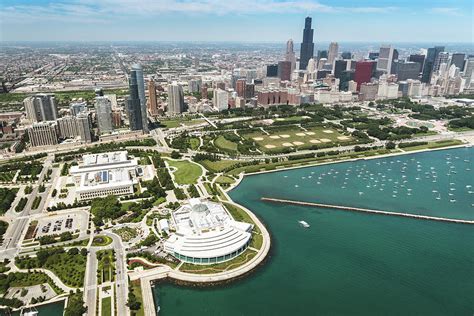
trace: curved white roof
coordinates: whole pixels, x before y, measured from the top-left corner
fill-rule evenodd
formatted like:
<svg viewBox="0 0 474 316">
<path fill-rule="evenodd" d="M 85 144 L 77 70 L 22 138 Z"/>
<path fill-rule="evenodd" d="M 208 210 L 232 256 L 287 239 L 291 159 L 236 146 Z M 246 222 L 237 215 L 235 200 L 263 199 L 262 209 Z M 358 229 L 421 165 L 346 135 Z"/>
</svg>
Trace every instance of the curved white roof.
<svg viewBox="0 0 474 316">
<path fill-rule="evenodd" d="M 185 256 L 197 258 L 208 258 L 224 256 L 236 251 L 248 243 L 251 237 L 249 232 L 238 229 L 232 225 L 222 230 L 214 231 L 199 235 L 180 236 L 174 240 L 167 240 L 167 247 L 172 248 L 173 251 Z"/>
</svg>

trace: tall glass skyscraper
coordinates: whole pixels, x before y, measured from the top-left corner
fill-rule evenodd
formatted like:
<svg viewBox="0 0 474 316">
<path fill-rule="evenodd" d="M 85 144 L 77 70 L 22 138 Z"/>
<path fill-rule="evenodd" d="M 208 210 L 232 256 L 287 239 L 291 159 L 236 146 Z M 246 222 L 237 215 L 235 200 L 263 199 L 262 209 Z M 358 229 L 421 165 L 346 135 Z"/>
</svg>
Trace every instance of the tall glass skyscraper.
<svg viewBox="0 0 474 316">
<path fill-rule="evenodd" d="M 312 20 L 311 17 L 306 17 L 305 22 L 305 27 L 303 31 L 303 42 L 301 43 L 300 60 L 299 69 L 302 70 L 306 70 L 308 64 L 309 58 L 310 60 L 313 56 L 314 52 L 313 33 L 314 31 L 311 27 Z"/>
<path fill-rule="evenodd" d="M 142 122 L 143 128 L 142 128 L 145 133 L 149 132 L 148 126 L 147 113 L 146 100 L 145 91 L 144 78 L 142 66 L 138 64 L 134 64 L 132 67 L 132 71 L 135 71 L 136 73 L 138 92 L 140 103 Z"/>
<path fill-rule="evenodd" d="M 427 54 L 424 65 L 422 75 L 422 79 L 421 81 L 425 83 L 429 83 L 431 79 L 431 76 L 433 72 L 435 61 L 437 60 L 439 53 L 443 52 L 445 50 L 445 46 L 436 46 L 433 48 L 429 48 Z"/>
<path fill-rule="evenodd" d="M 132 68 L 129 79 L 129 96 L 127 104 L 128 106 L 128 111 L 130 130 L 143 130 L 142 114 L 141 107 L 141 101 L 139 95 L 139 88 L 137 82 L 137 71 Z"/>
</svg>

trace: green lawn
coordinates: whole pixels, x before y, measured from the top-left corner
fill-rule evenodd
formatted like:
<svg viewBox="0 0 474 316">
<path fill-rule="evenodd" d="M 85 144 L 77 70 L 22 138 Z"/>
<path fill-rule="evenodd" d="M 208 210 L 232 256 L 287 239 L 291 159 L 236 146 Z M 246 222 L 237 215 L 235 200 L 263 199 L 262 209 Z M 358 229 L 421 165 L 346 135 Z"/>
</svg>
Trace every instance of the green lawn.
<svg viewBox="0 0 474 316">
<path fill-rule="evenodd" d="M 235 182 L 235 179 L 232 178 L 228 176 L 226 176 L 222 175 L 224 176 L 219 176 L 216 180 L 217 183 L 222 184 L 231 184 Z"/>
<path fill-rule="evenodd" d="M 115 280 L 114 279 L 114 270 L 115 272 L 114 257 L 113 250 L 102 250 L 97 252 L 98 268 L 97 274 L 98 278 L 98 283 L 100 284 L 106 282 Z"/>
<path fill-rule="evenodd" d="M 238 145 L 234 142 L 228 140 L 221 135 L 214 140 L 214 144 L 216 147 L 221 149 L 225 151 L 237 152 Z"/>
<path fill-rule="evenodd" d="M 193 150 L 197 150 L 200 144 L 200 142 L 199 138 L 197 138 L 193 137 L 189 139 L 191 148 Z"/>
<path fill-rule="evenodd" d="M 202 165 L 208 170 L 212 172 L 221 172 L 225 169 L 233 166 L 238 163 L 238 161 L 232 160 L 224 160 L 214 161 L 205 160 L 198 162 Z"/>
<path fill-rule="evenodd" d="M 202 169 L 196 164 L 186 160 L 180 161 L 167 160 L 168 164 L 173 167 L 177 168 L 177 170 L 173 172 L 175 179 L 176 183 L 181 185 L 188 184 L 196 184 L 198 179 L 202 173 Z"/>
<path fill-rule="evenodd" d="M 446 140 L 433 142 L 429 142 L 428 144 L 410 147 L 401 148 L 405 151 L 412 151 L 426 149 L 433 149 L 446 147 L 460 145 L 462 144 L 462 141 L 455 139 L 451 140 Z"/>
<path fill-rule="evenodd" d="M 140 305 L 140 309 L 136 311 L 131 311 L 133 316 L 144 316 L 144 311 L 142 294 L 140 282 L 140 280 L 136 280 L 138 281 L 133 281 L 131 282 L 134 295 L 135 295 L 137 301 L 141 303 Z"/>
<path fill-rule="evenodd" d="M 104 316 L 111 316 L 111 305 L 112 303 L 110 295 L 109 297 L 103 298 L 101 302 L 101 315 Z"/>
<path fill-rule="evenodd" d="M 253 224 L 254 226 L 254 231 L 258 233 L 260 233 L 260 232 L 259 228 L 255 225 L 255 223 L 250 217 L 246 211 L 239 207 L 229 203 L 223 202 L 224 205 L 234 219 L 234 220 Z"/>
</svg>

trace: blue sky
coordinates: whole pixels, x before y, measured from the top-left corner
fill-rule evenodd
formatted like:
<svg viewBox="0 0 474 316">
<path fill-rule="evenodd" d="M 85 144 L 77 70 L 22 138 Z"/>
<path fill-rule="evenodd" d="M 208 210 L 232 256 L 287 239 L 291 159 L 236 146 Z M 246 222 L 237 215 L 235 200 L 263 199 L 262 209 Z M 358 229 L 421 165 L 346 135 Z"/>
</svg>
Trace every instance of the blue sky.
<svg viewBox="0 0 474 316">
<path fill-rule="evenodd" d="M 0 5 L 0 41 L 25 40 L 55 40 L 90 41 L 113 40 L 200 41 L 227 41 L 278 42 L 293 38 L 296 42 L 300 42 L 305 15 L 312 15 L 316 41 L 411 42 L 473 42 L 474 25 L 472 0 L 320 0 L 171 0 L 61 0 L 57 1 L 41 0 L 1 0 Z"/>
</svg>

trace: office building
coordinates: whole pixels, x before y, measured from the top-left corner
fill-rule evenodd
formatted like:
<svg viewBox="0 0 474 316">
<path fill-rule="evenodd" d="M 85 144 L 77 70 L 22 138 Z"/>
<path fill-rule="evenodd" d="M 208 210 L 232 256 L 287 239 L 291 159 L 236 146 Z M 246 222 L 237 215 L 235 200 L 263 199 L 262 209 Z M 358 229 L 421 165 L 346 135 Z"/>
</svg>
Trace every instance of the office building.
<svg viewBox="0 0 474 316">
<path fill-rule="evenodd" d="M 392 69 L 392 73 L 396 75 L 397 75 L 397 80 L 400 81 L 404 81 L 408 79 L 418 79 L 420 72 L 419 73 L 420 65 L 418 62 L 402 61 L 395 61 L 393 64 Z"/>
<path fill-rule="evenodd" d="M 437 57 L 433 66 L 433 72 L 436 72 L 440 70 L 442 64 L 444 64 L 447 66 L 448 66 L 449 54 L 448 52 L 440 52 Z"/>
<path fill-rule="evenodd" d="M 48 94 L 37 94 L 27 98 L 23 101 L 28 119 L 32 122 L 53 121 L 57 119 L 57 104 L 54 95 Z"/>
<path fill-rule="evenodd" d="M 382 46 L 380 49 L 377 61 L 377 71 L 381 71 L 387 74 L 391 73 L 392 62 L 398 59 L 398 51 L 390 46 Z"/>
<path fill-rule="evenodd" d="M 408 60 L 411 62 L 415 62 L 419 63 L 419 71 L 417 72 L 421 73 L 422 72 L 425 59 L 425 55 L 419 54 L 411 54 Z"/>
<path fill-rule="evenodd" d="M 342 51 L 341 58 L 344 59 L 352 59 L 352 55 L 351 52 L 347 51 L 343 52 Z"/>
<path fill-rule="evenodd" d="M 36 122 L 32 124 L 32 126 L 27 129 L 29 140 L 32 147 L 46 146 L 58 144 L 58 130 L 57 123 L 52 121 L 44 121 L 40 122 Z"/>
<path fill-rule="evenodd" d="M 76 116 L 68 116 L 62 117 L 57 120 L 59 138 L 64 139 L 75 139 L 79 138 L 83 142 L 89 143 L 92 142 L 91 123 L 90 117 L 89 113 L 85 112 L 81 112 Z"/>
<path fill-rule="evenodd" d="M 157 99 L 156 88 L 155 83 L 153 79 L 149 79 L 147 86 L 148 90 L 148 112 L 149 112 L 151 116 L 157 116 L 158 114 L 158 108 Z"/>
<path fill-rule="evenodd" d="M 199 93 L 201 89 L 202 80 L 200 79 L 192 79 L 188 80 L 188 92 L 191 93 Z"/>
<path fill-rule="evenodd" d="M 184 112 L 184 95 L 182 86 L 177 83 L 178 82 L 173 82 L 172 84 L 168 85 L 168 113 L 171 114 L 175 115 Z"/>
<path fill-rule="evenodd" d="M 314 53 L 313 33 L 314 31 L 311 27 L 312 20 L 311 17 L 306 17 L 305 22 L 305 26 L 303 32 L 303 40 L 301 44 L 300 59 L 299 69 L 302 70 L 306 70 L 309 59 L 313 57 Z"/>
<path fill-rule="evenodd" d="M 345 72 L 347 68 L 347 60 L 337 60 L 335 61 L 334 70 L 334 77 L 339 79 L 342 78 L 344 70 Z"/>
<path fill-rule="evenodd" d="M 290 81 L 291 79 L 291 72 L 292 74 L 291 67 L 291 62 L 289 61 L 280 61 L 278 64 L 278 77 L 283 81 Z M 300 66 L 301 68 L 301 63 Z"/>
<path fill-rule="evenodd" d="M 113 131 L 112 118 L 112 108 L 110 100 L 104 96 L 99 96 L 94 100 L 96 100 L 95 104 L 96 116 L 97 123 L 100 134 L 109 133 Z"/>
<path fill-rule="evenodd" d="M 129 96 L 127 101 L 129 122 L 130 130 L 134 131 L 139 130 L 143 130 L 143 126 L 141 110 L 141 104 L 139 96 L 139 91 L 137 83 L 137 72 L 133 69 L 130 74 L 129 81 Z"/>
<path fill-rule="evenodd" d="M 339 47 L 337 42 L 331 42 L 329 46 L 328 53 L 327 62 L 331 65 L 335 64 L 334 63 L 334 62 L 338 56 L 338 53 Z"/>
<path fill-rule="evenodd" d="M 474 55 L 470 55 L 467 59 L 465 64 L 465 68 L 463 74 L 463 79 L 465 79 L 465 87 L 468 89 L 473 88 L 472 80 L 474 79 Z"/>
<path fill-rule="evenodd" d="M 255 95 L 255 84 L 246 84 L 245 91 L 245 98 L 243 99 L 247 100 L 253 98 Z"/>
<path fill-rule="evenodd" d="M 316 56 L 318 61 L 324 58 L 325 59 L 327 60 L 328 56 L 328 51 L 326 50 L 318 50 L 317 52 L 317 56 Z"/>
<path fill-rule="evenodd" d="M 377 60 L 379 56 L 379 52 L 369 52 L 368 57 L 369 60 Z"/>
<path fill-rule="evenodd" d="M 72 116 L 76 116 L 80 113 L 86 111 L 87 107 L 87 103 L 85 102 L 75 102 L 70 104 L 70 112 Z"/>
<path fill-rule="evenodd" d="M 464 70 L 465 58 L 466 57 L 464 53 L 453 53 L 451 57 L 451 65 L 453 65 L 453 64 L 457 67 L 458 67 L 461 72 Z"/>
<path fill-rule="evenodd" d="M 229 106 L 229 100 L 227 91 L 219 89 L 215 90 L 214 91 L 214 96 L 213 101 L 215 108 L 219 111 L 227 110 Z"/>
<path fill-rule="evenodd" d="M 285 57 L 285 61 L 287 61 L 291 62 L 291 69 L 292 73 L 295 69 L 296 65 L 296 56 L 294 50 L 294 46 L 292 38 L 287 41 Z"/>
<path fill-rule="evenodd" d="M 140 113 L 142 117 L 141 119 L 143 132 L 148 133 L 149 131 L 147 113 L 147 109 L 145 93 L 145 87 L 143 71 L 142 66 L 138 64 L 136 64 L 132 66 L 132 71 L 135 71 L 136 75 L 136 80 L 138 92 L 138 94 L 140 101 Z"/>
<path fill-rule="evenodd" d="M 362 101 L 371 101 L 375 100 L 378 92 L 378 87 L 380 86 L 376 83 L 372 83 L 366 82 L 360 85 L 360 88 L 358 85 L 358 89 L 360 90 L 359 96 L 359 100 Z"/>
<path fill-rule="evenodd" d="M 422 80 L 420 80 L 424 83 L 430 83 L 432 73 L 433 73 L 434 66 L 435 62 L 438 58 L 439 53 L 443 52 L 445 48 L 443 47 L 445 46 L 436 46 L 432 48 L 429 48 L 427 54 L 423 68 L 422 76 Z"/>
<path fill-rule="evenodd" d="M 267 65 L 266 76 L 267 77 L 278 77 L 278 64 L 270 64 L 272 65 Z"/>
<path fill-rule="evenodd" d="M 245 97 L 246 85 L 246 79 L 238 79 L 236 83 L 236 88 L 237 96 L 241 97 Z"/>
<path fill-rule="evenodd" d="M 271 105 L 288 104 L 288 91 L 286 90 L 272 89 L 265 89 L 258 92 L 257 99 L 258 104 L 264 106 Z"/>
<path fill-rule="evenodd" d="M 208 88 L 207 84 L 204 84 L 201 89 L 201 99 L 208 99 Z"/>
<path fill-rule="evenodd" d="M 111 104 L 112 110 L 116 110 L 119 109 L 117 101 L 117 97 L 116 94 L 105 94 L 104 97 L 108 98 L 110 100 Z"/>
<path fill-rule="evenodd" d="M 354 80 L 357 84 L 357 89 L 359 90 L 362 83 L 366 83 L 371 81 L 371 79 L 373 76 L 375 65 L 376 63 L 373 61 L 357 61 L 355 67 Z"/>
<path fill-rule="evenodd" d="M 231 260 L 245 251 L 250 244 L 253 225 L 248 223 L 235 221 L 222 204 L 209 201 L 203 201 L 193 198 L 173 212 L 170 219 L 176 228 L 176 232 L 171 234 L 164 244 L 164 251 L 182 261 L 200 265 L 213 264 Z M 165 229 L 169 224 L 160 222 L 161 229 Z"/>
</svg>

